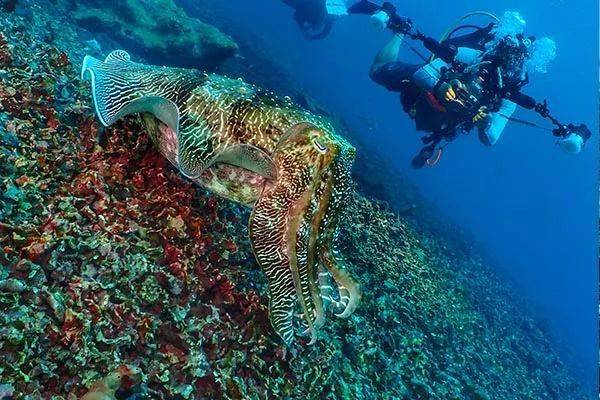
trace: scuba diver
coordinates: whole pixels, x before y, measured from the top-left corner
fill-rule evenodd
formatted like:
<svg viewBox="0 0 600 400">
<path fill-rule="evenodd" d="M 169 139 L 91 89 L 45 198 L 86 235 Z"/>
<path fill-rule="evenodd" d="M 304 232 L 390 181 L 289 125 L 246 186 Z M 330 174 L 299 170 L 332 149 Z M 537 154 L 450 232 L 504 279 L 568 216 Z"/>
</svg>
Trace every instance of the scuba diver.
<svg viewBox="0 0 600 400">
<path fill-rule="evenodd" d="M 546 99 L 540 103 L 522 92 L 522 88 L 529 82 L 529 70 L 545 71 L 546 64 L 554 57 L 555 47 L 552 39 L 528 37 L 524 34 L 525 21 L 515 12 L 506 12 L 502 20 L 488 13 L 479 12 L 466 15 L 438 41 L 416 30 L 412 21 L 408 18 L 398 15 L 394 6 L 388 2 L 378 5 L 367 0 L 363 0 L 347 9 L 350 14 L 370 14 L 374 23 L 391 30 L 395 36 L 382 48 L 373 61 L 370 73 L 372 80 L 392 91 L 400 93 L 403 108 L 415 122 L 417 130 L 427 132 L 422 140 L 425 145 L 412 161 L 413 168 L 436 165 L 445 147 L 460 134 L 476 129 L 483 144 L 490 146 L 497 142 L 509 121 L 551 131 L 562 149 L 571 153 L 578 153 L 592 134 L 585 125 L 563 124 L 551 115 Z M 428 59 L 413 47 L 409 47 L 424 61 L 416 65 L 397 60 L 401 46 L 407 37 L 420 42 L 432 54 Z M 531 122 L 511 117 L 518 106 L 534 111 L 554 125 L 554 129 L 548 129 Z M 459 25 L 466 19 L 474 15 L 486 15 L 495 21 L 483 27 L 475 25 Z M 459 36 L 455 34 L 466 29 L 473 30 Z"/>
<path fill-rule="evenodd" d="M 345 0 L 283 0 L 283 2 L 294 9 L 294 19 L 305 37 L 311 40 L 315 40 L 322 39 L 330 33 L 334 23 L 335 17 L 347 14 L 347 8 L 345 4 Z"/>
</svg>

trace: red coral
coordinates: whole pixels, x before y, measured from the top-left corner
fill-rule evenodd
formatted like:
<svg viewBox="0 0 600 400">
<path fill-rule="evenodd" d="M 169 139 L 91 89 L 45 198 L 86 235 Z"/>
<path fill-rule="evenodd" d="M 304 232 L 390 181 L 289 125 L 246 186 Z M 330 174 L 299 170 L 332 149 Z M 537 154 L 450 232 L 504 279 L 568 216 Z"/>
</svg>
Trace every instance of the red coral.
<svg viewBox="0 0 600 400">
<path fill-rule="evenodd" d="M 78 318 L 71 308 L 66 310 L 64 317 L 64 321 L 62 325 L 62 329 L 63 337 L 61 341 L 65 346 L 69 345 L 79 340 L 83 329 L 83 324 Z"/>
<path fill-rule="evenodd" d="M 52 216 L 48 216 L 46 220 L 41 226 L 41 230 L 46 233 L 50 233 L 55 232 L 58 225 L 57 218 Z"/>
<path fill-rule="evenodd" d="M 58 56 L 53 59 L 54 63 L 54 66 L 60 68 L 64 67 L 70 64 L 70 62 L 67 54 L 63 51 L 58 54 Z"/>
<path fill-rule="evenodd" d="M 215 285 L 210 289 L 209 294 L 212 295 L 212 301 L 215 305 L 219 306 L 225 304 L 230 304 L 234 302 L 234 297 L 233 293 L 234 287 L 233 283 L 224 276 L 219 274 L 215 280 Z"/>
<path fill-rule="evenodd" d="M 32 180 L 28 177 L 29 176 L 23 175 L 14 181 L 19 186 L 24 186 Z"/>
<path fill-rule="evenodd" d="M 95 303 L 93 299 L 89 298 L 85 298 L 87 299 L 84 299 L 84 303 L 86 304 L 88 312 L 90 313 L 93 322 L 98 322 L 101 318 L 101 310 L 99 306 Z"/>
<path fill-rule="evenodd" d="M 163 244 L 164 255 L 165 261 L 168 264 L 172 263 L 177 262 L 181 259 L 182 253 L 181 249 L 178 248 L 170 243 L 165 241 Z"/>
<path fill-rule="evenodd" d="M 145 315 L 139 320 L 137 326 L 137 330 L 141 341 L 143 344 L 146 340 L 146 336 L 150 330 L 152 326 L 152 320 L 149 316 Z"/>
<path fill-rule="evenodd" d="M 225 240 L 223 244 L 226 249 L 231 253 L 233 253 L 237 252 L 237 245 L 231 240 Z"/>
<path fill-rule="evenodd" d="M 184 282 L 187 278 L 187 269 L 183 263 L 179 262 L 174 262 L 169 264 L 169 270 L 173 276 L 174 276 L 180 280 Z"/>
<path fill-rule="evenodd" d="M 195 387 L 195 395 L 201 398 L 214 398 L 214 399 L 223 397 L 220 385 L 215 381 L 215 377 L 211 374 L 204 377 L 199 378 L 196 382 Z"/>
<path fill-rule="evenodd" d="M 33 242 L 28 246 L 23 249 L 26 253 L 28 259 L 33 262 L 42 264 L 46 262 L 47 256 L 47 246 L 45 242 L 41 239 Z"/>
<path fill-rule="evenodd" d="M 79 144 L 82 144 L 85 151 L 89 151 L 95 147 L 98 131 L 98 126 L 93 117 L 87 117 L 82 120 L 78 125 L 80 136 Z"/>
<path fill-rule="evenodd" d="M 178 363 L 183 363 L 187 361 L 187 356 L 184 351 L 169 343 L 160 346 L 160 350 L 165 356 L 171 364 Z"/>
</svg>

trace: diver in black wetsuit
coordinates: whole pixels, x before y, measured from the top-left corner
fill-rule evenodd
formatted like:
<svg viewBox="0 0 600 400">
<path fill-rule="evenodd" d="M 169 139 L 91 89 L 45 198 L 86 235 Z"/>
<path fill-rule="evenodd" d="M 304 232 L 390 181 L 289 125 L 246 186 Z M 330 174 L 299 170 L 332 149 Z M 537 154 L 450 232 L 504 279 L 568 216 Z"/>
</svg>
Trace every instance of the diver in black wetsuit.
<svg viewBox="0 0 600 400">
<path fill-rule="evenodd" d="M 282 0 L 294 9 L 294 19 L 305 36 L 310 39 L 315 40 L 323 38 L 331 31 L 333 24 L 333 17 L 327 13 L 326 0 Z"/>
<path fill-rule="evenodd" d="M 440 42 L 415 30 L 410 19 L 397 15 L 395 7 L 389 1 L 380 6 L 367 0 L 363 0 L 348 9 L 349 13 L 370 14 L 375 22 L 393 31 L 395 35 L 389 43 L 380 50 L 372 64 L 370 75 L 373 80 L 390 90 L 400 93 L 403 108 L 415 121 L 417 130 L 429 132 L 422 140 L 426 145 L 413 160 L 413 167 L 418 168 L 438 161 L 443 147 L 439 148 L 437 156 L 433 157 L 437 146 L 443 141 L 450 142 L 458 133 L 478 129 L 480 141 L 488 146 L 496 143 L 509 120 L 515 120 L 512 115 L 518 106 L 533 110 L 557 126 L 553 131 L 563 149 L 573 153 L 578 153 L 591 134 L 585 126 L 564 125 L 550 115 L 546 102 L 538 103 L 532 98 L 522 93 L 520 89 L 528 83 L 527 63 L 531 61 L 535 38 L 527 37 L 520 31 L 509 34 L 498 28 L 499 22 L 483 27 L 468 25 L 458 27 Z M 411 64 L 397 60 L 401 45 L 407 37 L 421 42 L 434 55 L 428 59 L 419 54 L 424 61 L 419 64 Z M 475 29 L 472 33 L 455 37 L 451 35 L 464 28 Z"/>
</svg>

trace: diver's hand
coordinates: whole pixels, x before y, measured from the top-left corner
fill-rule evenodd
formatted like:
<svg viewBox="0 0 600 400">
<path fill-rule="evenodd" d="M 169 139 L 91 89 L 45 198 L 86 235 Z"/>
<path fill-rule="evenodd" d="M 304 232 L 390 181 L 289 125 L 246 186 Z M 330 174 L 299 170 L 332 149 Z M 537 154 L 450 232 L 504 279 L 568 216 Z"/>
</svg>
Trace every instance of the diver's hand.
<svg viewBox="0 0 600 400">
<path fill-rule="evenodd" d="M 488 107 L 483 106 L 481 107 L 480 107 L 476 115 L 472 118 L 472 122 L 475 124 L 481 121 L 482 121 L 486 120 L 489 116 L 489 114 L 487 108 Z"/>
<path fill-rule="evenodd" d="M 438 97 L 444 99 L 449 102 L 456 100 L 457 96 L 457 90 L 464 88 L 464 85 L 459 80 L 455 79 L 447 83 L 443 83 L 440 87 L 438 91 Z"/>
</svg>

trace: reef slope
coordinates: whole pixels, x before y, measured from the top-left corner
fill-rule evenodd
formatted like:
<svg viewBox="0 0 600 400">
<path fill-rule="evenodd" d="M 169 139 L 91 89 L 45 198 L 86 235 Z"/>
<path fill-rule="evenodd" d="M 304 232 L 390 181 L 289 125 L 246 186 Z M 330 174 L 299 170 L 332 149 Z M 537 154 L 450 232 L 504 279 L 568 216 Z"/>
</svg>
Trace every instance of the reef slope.
<svg viewBox="0 0 600 400">
<path fill-rule="evenodd" d="M 148 398 L 211 399 L 321 398 L 342 399 L 506 399 L 585 399 L 556 355 L 546 334 L 523 311 L 510 290 L 494 276 L 483 259 L 458 240 L 451 241 L 387 211 L 385 207 L 357 193 L 351 204 L 340 245 L 365 293 L 360 306 L 352 318 L 328 324 L 316 345 L 285 350 L 267 321 L 266 281 L 255 262 L 247 238 L 247 211 L 193 187 L 153 149 L 135 117 L 103 130 L 93 116 L 89 92 L 66 53 L 28 35 L 22 21 L 0 12 L 4 24 L 0 37 L 0 371 L 0 391 L 21 399 L 80 398 L 96 382 L 94 394 L 108 381 L 103 377 L 123 364 L 138 366 L 135 373 L 143 383 L 126 385 L 108 398 L 133 398 L 134 393 L 148 393 Z"/>
</svg>

